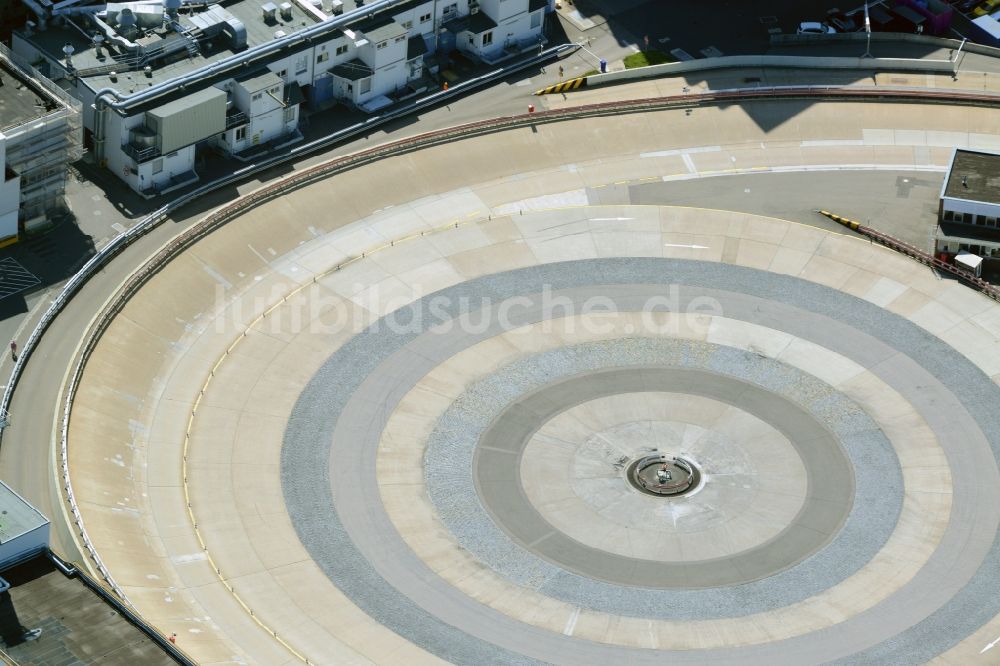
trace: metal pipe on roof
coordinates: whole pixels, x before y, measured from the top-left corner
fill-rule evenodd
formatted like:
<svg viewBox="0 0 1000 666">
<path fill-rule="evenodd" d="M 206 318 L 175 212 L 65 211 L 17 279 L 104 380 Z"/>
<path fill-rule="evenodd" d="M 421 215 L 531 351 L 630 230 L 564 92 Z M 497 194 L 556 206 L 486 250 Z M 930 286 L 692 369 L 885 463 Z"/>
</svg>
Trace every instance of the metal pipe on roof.
<svg viewBox="0 0 1000 666">
<path fill-rule="evenodd" d="M 350 24 L 401 3 L 407 0 L 379 0 L 357 8 L 353 11 L 329 19 L 319 24 L 271 41 L 217 62 L 209 64 L 181 76 L 165 81 L 158 85 L 145 89 L 133 94 L 126 95 L 113 88 L 104 88 L 97 92 L 94 103 L 97 108 L 108 107 L 121 112 L 132 106 L 151 100 L 175 89 L 191 84 L 200 83 L 203 79 L 224 73 L 229 70 L 284 50 L 301 43 L 309 43 L 313 39 L 343 28 Z M 114 97 L 115 101 L 107 100 Z"/>
</svg>

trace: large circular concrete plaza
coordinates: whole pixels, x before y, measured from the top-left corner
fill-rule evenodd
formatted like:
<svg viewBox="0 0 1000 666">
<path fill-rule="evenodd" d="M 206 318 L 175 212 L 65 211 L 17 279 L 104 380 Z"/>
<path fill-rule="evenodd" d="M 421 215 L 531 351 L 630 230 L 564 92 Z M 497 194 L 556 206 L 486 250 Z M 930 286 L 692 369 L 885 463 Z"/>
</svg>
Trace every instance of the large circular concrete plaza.
<svg viewBox="0 0 1000 666">
<path fill-rule="evenodd" d="M 572 120 L 479 136 L 380 161 L 303 188 L 251 210 L 171 260 L 126 304 L 89 359 L 69 419 L 69 469 L 88 534 L 134 607 L 201 663 L 287 663 L 628 664 L 998 663 L 989 646 L 1000 633 L 1000 408 L 1000 304 L 860 237 L 731 211 L 629 204 L 628 184 L 737 168 L 917 168 L 946 165 L 952 145 L 997 145 L 995 113 L 985 108 L 772 103 Z M 652 452 L 689 459 L 701 473 L 696 487 L 676 498 L 643 494 L 624 478 L 629 462 Z"/>
</svg>

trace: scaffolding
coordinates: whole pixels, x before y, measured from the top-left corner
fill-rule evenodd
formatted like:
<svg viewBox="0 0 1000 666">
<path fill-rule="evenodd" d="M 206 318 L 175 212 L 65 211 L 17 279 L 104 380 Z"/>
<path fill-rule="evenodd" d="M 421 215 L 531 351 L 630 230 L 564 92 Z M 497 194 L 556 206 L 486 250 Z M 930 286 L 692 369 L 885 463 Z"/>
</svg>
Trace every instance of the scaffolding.
<svg viewBox="0 0 1000 666">
<path fill-rule="evenodd" d="M 32 90 L 39 96 L 52 104 L 36 117 L 0 129 L 6 138 L 6 164 L 21 177 L 19 211 L 20 225 L 25 231 L 66 211 L 65 192 L 69 164 L 82 156 L 81 104 L 41 74 L 22 57 L 0 44 L 0 67 Z"/>
</svg>

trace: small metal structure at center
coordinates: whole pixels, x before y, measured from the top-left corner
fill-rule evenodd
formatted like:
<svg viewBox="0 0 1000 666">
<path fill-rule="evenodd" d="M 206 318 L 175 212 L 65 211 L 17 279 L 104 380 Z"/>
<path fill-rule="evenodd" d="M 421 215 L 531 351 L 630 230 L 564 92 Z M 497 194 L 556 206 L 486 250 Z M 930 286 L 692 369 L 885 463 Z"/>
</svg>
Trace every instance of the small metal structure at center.
<svg viewBox="0 0 1000 666">
<path fill-rule="evenodd" d="M 630 484 L 645 494 L 661 497 L 674 497 L 682 495 L 697 487 L 700 477 L 700 472 L 690 461 L 678 456 L 672 456 L 660 453 L 655 453 L 641 457 L 626 467 L 626 476 Z"/>
</svg>

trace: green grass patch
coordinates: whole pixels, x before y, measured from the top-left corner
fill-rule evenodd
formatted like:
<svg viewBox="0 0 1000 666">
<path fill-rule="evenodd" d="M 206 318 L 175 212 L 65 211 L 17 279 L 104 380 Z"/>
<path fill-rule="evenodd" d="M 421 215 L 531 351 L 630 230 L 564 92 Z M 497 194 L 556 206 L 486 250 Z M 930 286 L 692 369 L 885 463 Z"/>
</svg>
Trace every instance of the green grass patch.
<svg viewBox="0 0 1000 666">
<path fill-rule="evenodd" d="M 624 58 L 623 62 L 626 69 L 662 64 L 666 63 L 677 62 L 676 58 L 659 50 L 650 50 L 648 51 L 641 51 L 630 55 Z"/>
</svg>

